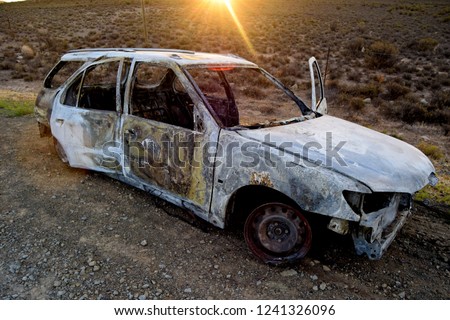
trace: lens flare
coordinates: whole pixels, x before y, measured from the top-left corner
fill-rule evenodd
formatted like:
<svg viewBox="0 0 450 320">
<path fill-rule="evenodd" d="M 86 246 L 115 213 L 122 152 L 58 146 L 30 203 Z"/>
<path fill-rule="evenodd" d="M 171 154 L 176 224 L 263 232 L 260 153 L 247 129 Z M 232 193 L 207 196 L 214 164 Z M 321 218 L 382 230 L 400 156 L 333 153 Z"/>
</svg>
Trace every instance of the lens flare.
<svg viewBox="0 0 450 320">
<path fill-rule="evenodd" d="M 255 55 L 255 51 L 251 42 L 247 35 L 234 10 L 231 3 L 231 0 L 222 0 L 222 1 L 226 6 L 238 29 L 238 30 L 249 49 L 249 50 L 252 55 Z"/>
</svg>

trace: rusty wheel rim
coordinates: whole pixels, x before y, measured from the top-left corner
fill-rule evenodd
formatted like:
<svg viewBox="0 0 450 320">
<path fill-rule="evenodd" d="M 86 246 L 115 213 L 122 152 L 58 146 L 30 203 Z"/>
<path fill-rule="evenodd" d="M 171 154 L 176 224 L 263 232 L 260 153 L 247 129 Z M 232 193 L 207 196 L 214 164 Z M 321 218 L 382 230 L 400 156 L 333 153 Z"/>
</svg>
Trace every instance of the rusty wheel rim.
<svg viewBox="0 0 450 320">
<path fill-rule="evenodd" d="M 304 257 L 310 249 L 312 237 L 310 225 L 306 219 L 300 211 L 290 206 L 280 203 L 268 203 L 257 208 L 248 216 L 244 229 L 244 234 L 246 242 L 251 251 L 263 262 L 276 265 L 288 263 L 292 263 Z"/>
</svg>

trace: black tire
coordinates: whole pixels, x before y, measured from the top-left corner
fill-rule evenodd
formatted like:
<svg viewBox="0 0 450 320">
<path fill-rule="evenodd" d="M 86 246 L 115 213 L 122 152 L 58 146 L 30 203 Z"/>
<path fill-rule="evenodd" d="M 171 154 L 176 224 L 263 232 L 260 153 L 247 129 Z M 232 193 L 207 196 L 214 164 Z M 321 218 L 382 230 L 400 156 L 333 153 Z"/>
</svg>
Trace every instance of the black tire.
<svg viewBox="0 0 450 320">
<path fill-rule="evenodd" d="M 244 231 L 244 235 L 247 245 L 254 255 L 265 263 L 272 265 L 283 265 L 296 262 L 301 259 L 307 254 L 311 247 L 312 239 L 312 234 L 310 225 L 302 213 L 297 209 L 286 204 L 274 202 L 265 204 L 258 207 L 252 211 L 245 222 Z"/>
</svg>

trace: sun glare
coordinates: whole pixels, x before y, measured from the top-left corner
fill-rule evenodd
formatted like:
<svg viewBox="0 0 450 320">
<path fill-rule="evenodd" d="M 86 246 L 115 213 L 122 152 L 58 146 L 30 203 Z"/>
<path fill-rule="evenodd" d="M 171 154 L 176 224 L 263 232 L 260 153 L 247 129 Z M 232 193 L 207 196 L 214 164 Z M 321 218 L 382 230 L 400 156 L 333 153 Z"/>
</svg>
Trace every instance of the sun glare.
<svg viewBox="0 0 450 320">
<path fill-rule="evenodd" d="M 240 22 L 239 19 L 236 14 L 232 5 L 232 0 L 208 0 L 211 2 L 218 5 L 225 5 L 225 6 L 229 12 L 241 36 L 248 47 L 251 54 L 255 55 L 255 51 L 252 44 L 249 39 L 244 28 Z"/>
<path fill-rule="evenodd" d="M 210 0 L 211 2 L 218 3 L 226 3 L 224 4 L 229 5 L 231 4 L 231 0 Z"/>
</svg>

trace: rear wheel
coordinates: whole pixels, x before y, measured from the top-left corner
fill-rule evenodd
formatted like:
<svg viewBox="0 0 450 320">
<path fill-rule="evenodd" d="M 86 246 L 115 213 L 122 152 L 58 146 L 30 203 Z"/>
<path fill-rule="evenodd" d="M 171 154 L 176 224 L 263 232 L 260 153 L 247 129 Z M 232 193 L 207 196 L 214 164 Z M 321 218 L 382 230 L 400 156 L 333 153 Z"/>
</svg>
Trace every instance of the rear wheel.
<svg viewBox="0 0 450 320">
<path fill-rule="evenodd" d="M 296 262 L 307 254 L 311 246 L 312 238 L 311 228 L 307 220 L 299 210 L 293 207 L 280 203 L 273 202 L 265 204 L 254 209 L 247 218 L 244 228 L 244 234 L 246 242 L 250 250 L 261 260 L 266 263 L 273 265 L 279 265 Z"/>
</svg>

